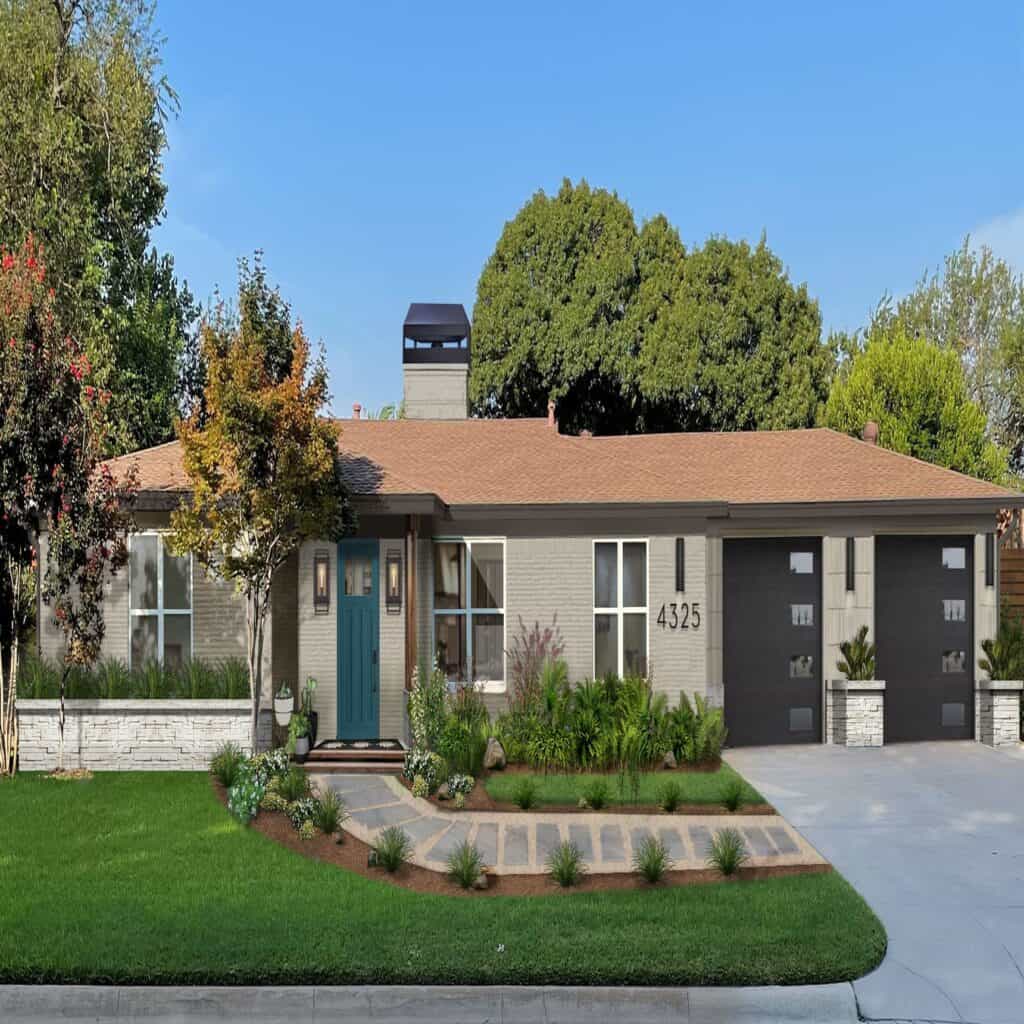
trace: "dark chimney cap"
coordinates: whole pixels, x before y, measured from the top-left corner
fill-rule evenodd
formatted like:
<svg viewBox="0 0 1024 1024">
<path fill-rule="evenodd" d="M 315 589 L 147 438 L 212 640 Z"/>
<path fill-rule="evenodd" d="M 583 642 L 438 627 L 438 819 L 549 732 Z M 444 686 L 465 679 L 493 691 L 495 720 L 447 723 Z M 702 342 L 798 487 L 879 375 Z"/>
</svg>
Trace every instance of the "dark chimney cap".
<svg viewBox="0 0 1024 1024">
<path fill-rule="evenodd" d="M 456 303 L 411 303 L 403 325 L 403 362 L 429 362 L 468 363 L 471 327 L 463 305 Z"/>
<path fill-rule="evenodd" d="M 872 445 L 876 445 L 878 441 L 879 431 L 879 425 L 874 421 L 867 421 L 864 426 L 862 433 L 862 440 Z"/>
</svg>

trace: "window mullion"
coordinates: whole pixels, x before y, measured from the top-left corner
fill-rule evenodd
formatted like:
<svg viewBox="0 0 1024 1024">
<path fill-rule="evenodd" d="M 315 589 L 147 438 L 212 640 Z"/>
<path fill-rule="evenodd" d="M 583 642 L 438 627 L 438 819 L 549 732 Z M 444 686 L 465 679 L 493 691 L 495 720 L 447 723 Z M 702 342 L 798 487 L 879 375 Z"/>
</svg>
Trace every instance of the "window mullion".
<svg viewBox="0 0 1024 1024">
<path fill-rule="evenodd" d="M 164 581 L 163 538 L 159 533 L 157 539 L 157 582 L 158 588 L 157 601 L 158 644 L 157 657 L 158 663 L 162 668 L 164 659 L 163 655 L 164 649 L 164 620 L 163 613 L 164 597 L 163 593 Z"/>
<path fill-rule="evenodd" d="M 464 542 L 465 557 L 464 562 L 466 603 L 465 627 L 466 633 L 466 656 L 467 662 L 465 667 L 467 675 L 467 682 L 472 684 L 473 678 L 472 622 L 472 612 L 471 573 L 470 569 L 471 563 L 471 542 Z"/>
<path fill-rule="evenodd" d="M 623 646 L 624 640 L 623 615 L 624 593 L 623 566 L 623 542 L 617 541 L 617 601 L 618 673 L 621 679 L 624 673 L 624 655 Z"/>
</svg>

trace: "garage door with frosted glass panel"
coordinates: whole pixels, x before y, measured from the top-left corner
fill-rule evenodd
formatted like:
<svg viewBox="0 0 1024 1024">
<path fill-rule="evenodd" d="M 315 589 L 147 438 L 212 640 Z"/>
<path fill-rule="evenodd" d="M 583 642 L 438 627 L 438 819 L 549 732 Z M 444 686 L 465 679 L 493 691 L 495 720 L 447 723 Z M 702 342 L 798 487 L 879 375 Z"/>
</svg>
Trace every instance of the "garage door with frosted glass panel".
<svg viewBox="0 0 1024 1024">
<path fill-rule="evenodd" d="M 726 721 L 730 746 L 819 742 L 821 735 L 821 538 L 759 538 L 755 539 L 727 539 L 724 543 L 723 586 L 723 658 Z"/>
<path fill-rule="evenodd" d="M 973 735 L 973 538 L 969 536 L 878 536 L 875 544 L 877 677 L 886 681 L 884 742 L 947 739 L 970 739 Z"/>
</svg>

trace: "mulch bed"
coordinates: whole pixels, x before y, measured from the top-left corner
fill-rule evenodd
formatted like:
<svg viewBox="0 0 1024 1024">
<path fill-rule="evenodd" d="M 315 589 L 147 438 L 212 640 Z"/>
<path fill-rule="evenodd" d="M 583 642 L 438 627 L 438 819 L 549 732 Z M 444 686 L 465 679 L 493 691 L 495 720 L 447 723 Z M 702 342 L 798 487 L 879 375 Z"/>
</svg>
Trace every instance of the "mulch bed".
<svg viewBox="0 0 1024 1024">
<path fill-rule="evenodd" d="M 723 877 L 715 868 L 668 872 L 662 882 L 655 886 L 645 883 L 634 873 L 593 873 L 585 875 L 578 885 L 568 888 L 561 887 L 546 875 L 488 875 L 490 885 L 484 890 L 465 890 L 441 873 L 407 863 L 393 874 L 367 865 L 370 846 L 346 832 L 342 843 L 333 838 L 321 835 L 311 840 L 301 840 L 286 815 L 280 812 L 260 811 L 250 827 L 264 836 L 302 856 L 356 873 L 368 878 L 417 892 L 474 898 L 497 896 L 534 896 L 620 890 L 648 890 L 680 885 L 730 883 L 807 874 L 829 873 L 833 868 L 827 864 L 802 866 L 744 867 L 735 876 Z M 226 809 L 227 803 L 226 790 L 215 780 L 211 780 L 215 794 Z"/>
<path fill-rule="evenodd" d="M 486 791 L 485 782 L 488 773 L 484 773 L 478 780 L 476 786 L 466 797 L 465 811 L 526 813 L 608 813 L 634 815 L 670 815 L 655 804 L 608 804 L 599 811 L 581 808 L 574 804 L 538 804 L 526 812 L 510 801 L 497 801 Z M 733 813 L 755 815 L 773 815 L 777 813 L 774 807 L 766 803 L 742 805 L 736 812 L 731 812 L 722 804 L 681 804 L 672 815 L 721 815 Z M 427 799 L 442 810 L 454 811 L 451 800 L 441 800 L 434 794 Z M 402 775 L 398 780 L 409 790 L 413 789 L 411 782 Z M 518 767 L 504 770 L 514 774 L 528 774 Z M 618 778 L 613 772 L 610 777 Z"/>
</svg>

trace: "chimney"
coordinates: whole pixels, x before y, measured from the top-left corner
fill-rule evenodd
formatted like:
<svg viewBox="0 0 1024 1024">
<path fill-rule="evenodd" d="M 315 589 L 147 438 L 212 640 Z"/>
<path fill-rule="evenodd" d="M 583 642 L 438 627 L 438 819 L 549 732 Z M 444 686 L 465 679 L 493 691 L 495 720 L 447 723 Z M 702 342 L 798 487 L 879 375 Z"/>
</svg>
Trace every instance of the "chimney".
<svg viewBox="0 0 1024 1024">
<path fill-rule="evenodd" d="M 553 400 L 549 400 L 547 407 L 547 425 L 557 432 L 558 428 L 558 424 L 555 415 L 555 403 Z"/>
<path fill-rule="evenodd" d="M 360 403 L 356 402 L 357 403 L 353 403 L 352 410 L 352 418 L 355 420 L 360 420 L 362 407 Z"/>
<path fill-rule="evenodd" d="M 403 397 L 406 417 L 412 419 L 466 419 L 468 414 L 468 378 L 470 359 L 470 324 L 462 304 L 414 303 L 409 307 L 403 327 Z"/>
<path fill-rule="evenodd" d="M 879 428 L 877 423 L 873 421 L 867 421 L 862 431 L 862 440 L 872 445 L 877 445 L 879 432 Z"/>
</svg>

